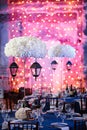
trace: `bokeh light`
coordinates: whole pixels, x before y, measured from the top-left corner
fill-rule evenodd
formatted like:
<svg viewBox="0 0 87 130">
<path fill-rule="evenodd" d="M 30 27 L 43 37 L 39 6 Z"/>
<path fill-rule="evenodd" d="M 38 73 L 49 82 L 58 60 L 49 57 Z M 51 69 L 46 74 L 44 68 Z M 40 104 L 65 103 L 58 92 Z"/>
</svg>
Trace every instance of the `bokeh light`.
<svg viewBox="0 0 87 130">
<path fill-rule="evenodd" d="M 19 69 L 16 80 L 16 84 L 12 85 L 18 88 L 23 87 L 24 83 L 23 85 L 24 80 L 26 81 L 25 83 L 25 87 L 27 87 L 31 88 L 35 90 L 39 89 L 40 92 L 42 88 L 44 92 L 45 91 L 51 91 L 56 94 L 60 90 L 65 88 L 67 84 L 69 85 L 73 84 L 76 87 L 80 87 L 81 81 L 82 78 L 82 82 L 84 86 L 83 64 L 82 60 L 81 60 L 83 56 L 82 39 L 82 23 L 83 19 L 82 18 L 83 12 L 82 1 L 80 0 L 65 0 L 61 2 L 61 0 L 55 0 L 54 2 L 51 0 L 44 0 L 43 2 L 40 0 L 36 1 L 36 0 L 31 1 L 29 0 L 21 1 L 21 0 L 17 2 L 10 2 L 8 7 L 7 12 L 9 11 L 10 17 L 10 21 L 8 22 L 9 30 L 9 39 L 15 37 L 27 35 L 28 36 L 35 36 L 39 38 L 44 41 L 45 41 L 46 44 L 48 49 L 58 42 L 59 41 L 63 44 L 68 44 L 72 46 L 76 49 L 76 57 L 71 59 L 67 58 L 53 58 L 48 57 L 48 55 L 43 59 L 38 59 L 37 61 L 41 64 L 42 68 L 43 66 L 41 74 L 37 79 L 37 81 L 33 78 L 30 71 L 30 67 L 31 65 L 35 60 L 34 58 L 28 58 L 26 62 L 25 71 L 25 79 L 24 77 L 24 72 L 23 68 L 24 64 L 23 59 L 17 58 L 16 59 L 17 64 L 18 62 L 19 68 Z M 57 68 L 54 73 L 51 68 L 51 61 L 54 59 L 58 62 L 58 64 Z M 66 70 L 66 63 L 69 59 L 72 63 L 72 70 L 70 71 Z M 10 65 L 12 59 L 9 58 L 9 63 Z"/>
</svg>

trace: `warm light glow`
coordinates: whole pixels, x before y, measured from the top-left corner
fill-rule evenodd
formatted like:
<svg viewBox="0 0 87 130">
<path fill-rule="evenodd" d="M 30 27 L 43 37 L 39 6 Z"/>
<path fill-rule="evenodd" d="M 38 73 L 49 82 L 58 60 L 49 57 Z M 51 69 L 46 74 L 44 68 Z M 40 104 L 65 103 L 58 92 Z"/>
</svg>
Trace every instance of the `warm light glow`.
<svg viewBox="0 0 87 130">
<path fill-rule="evenodd" d="M 33 90 L 43 87 L 46 92 L 47 88 L 51 88 L 55 93 L 66 87 L 66 84 L 71 85 L 69 84 L 78 85 L 75 87 L 79 87 L 79 80 L 77 84 L 77 81 L 78 75 L 81 75 L 82 79 L 83 77 L 83 70 L 82 72 L 83 67 L 83 63 L 81 62 L 82 54 L 82 42 L 77 42 L 78 37 L 82 38 L 82 8 L 78 9 L 79 8 L 78 4 L 82 1 L 76 0 L 78 1 L 72 0 L 64 0 L 64 4 L 67 6 L 62 6 L 61 1 L 62 0 L 57 0 L 54 2 L 49 2 L 49 0 L 47 0 L 41 3 L 43 5 L 39 8 L 40 4 L 40 0 L 39 0 L 35 3 L 34 4 L 32 0 L 26 0 L 26 4 L 32 4 L 30 6 L 25 8 L 24 4 L 25 4 L 24 0 L 17 2 L 20 6 L 16 7 L 14 2 L 11 2 L 12 6 L 12 12 L 10 17 L 11 21 L 9 23 L 10 39 L 14 37 L 22 36 L 26 35 L 27 36 L 35 36 L 45 41 L 48 49 L 54 45 L 58 43 L 56 42 L 59 41 L 63 44 L 69 44 L 74 47 L 75 47 L 76 51 L 76 57 L 71 59 L 72 63 L 73 63 L 71 71 L 67 71 L 65 66 L 66 62 L 70 59 L 66 58 L 56 58 L 58 63 L 58 65 L 57 69 L 54 74 L 51 69 L 50 62 L 51 64 L 52 59 L 47 56 L 43 59 L 37 59 L 37 61 L 41 64 L 42 68 L 42 70 L 41 74 L 38 78 L 36 82 L 31 74 L 30 69 L 30 65 L 36 60 L 33 58 L 29 58 L 26 60 L 25 67 L 25 72 L 26 78 L 24 78 L 24 60 L 20 58 L 16 58 L 18 65 L 19 63 L 19 68 L 17 78 L 17 86 L 14 82 L 14 85 L 18 87 L 17 88 L 23 87 L 24 81 L 25 79 L 26 86 L 24 87 L 29 87 L 33 88 Z M 63 64 L 61 67 L 61 59 L 63 59 Z M 59 5 L 60 6 L 55 5 L 57 1 Z M 37 5 L 39 6 L 35 6 L 35 4 Z"/>
</svg>

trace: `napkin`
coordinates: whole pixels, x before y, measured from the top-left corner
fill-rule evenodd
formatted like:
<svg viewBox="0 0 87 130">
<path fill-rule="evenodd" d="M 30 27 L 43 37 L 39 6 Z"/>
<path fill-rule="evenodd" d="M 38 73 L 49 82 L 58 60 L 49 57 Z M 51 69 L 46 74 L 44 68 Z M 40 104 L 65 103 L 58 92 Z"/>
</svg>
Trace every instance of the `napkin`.
<svg viewBox="0 0 87 130">
<path fill-rule="evenodd" d="M 69 127 L 67 125 L 66 127 L 62 127 L 59 129 L 64 130 L 69 130 Z"/>
<path fill-rule="evenodd" d="M 2 124 L 2 130 L 8 129 L 8 122 L 6 121 L 5 120 Z"/>
</svg>

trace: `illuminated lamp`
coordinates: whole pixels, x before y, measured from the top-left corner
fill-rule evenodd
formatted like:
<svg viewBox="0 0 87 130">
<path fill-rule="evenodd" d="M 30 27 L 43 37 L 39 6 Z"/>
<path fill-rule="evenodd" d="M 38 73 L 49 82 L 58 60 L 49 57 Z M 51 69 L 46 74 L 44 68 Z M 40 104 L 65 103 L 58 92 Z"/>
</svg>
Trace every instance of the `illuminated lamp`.
<svg viewBox="0 0 87 130">
<path fill-rule="evenodd" d="M 18 69 L 18 65 L 13 61 L 13 63 L 11 63 L 10 68 L 9 66 L 11 75 L 13 78 L 14 79 L 17 74 Z"/>
<path fill-rule="evenodd" d="M 57 63 L 58 64 L 56 60 L 53 60 L 51 63 L 52 70 L 54 70 L 55 71 L 57 67 Z"/>
<path fill-rule="evenodd" d="M 34 62 L 30 67 L 32 75 L 33 75 L 33 78 L 34 76 L 36 81 L 37 78 L 40 74 L 42 68 L 40 64 L 38 62 Z"/>
<path fill-rule="evenodd" d="M 70 61 L 69 60 L 66 64 L 66 67 L 68 71 L 70 71 L 72 66 L 72 62 Z"/>
</svg>

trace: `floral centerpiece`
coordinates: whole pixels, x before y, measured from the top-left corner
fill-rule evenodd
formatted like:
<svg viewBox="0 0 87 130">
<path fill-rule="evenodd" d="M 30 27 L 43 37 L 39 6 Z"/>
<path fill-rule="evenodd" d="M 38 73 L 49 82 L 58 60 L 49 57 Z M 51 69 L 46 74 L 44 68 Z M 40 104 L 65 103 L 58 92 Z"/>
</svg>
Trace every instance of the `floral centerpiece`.
<svg viewBox="0 0 87 130">
<path fill-rule="evenodd" d="M 61 54 L 62 46 L 58 41 L 58 44 L 51 47 L 48 51 L 48 55 L 51 57 L 57 57 Z"/>
<path fill-rule="evenodd" d="M 29 57 L 40 58 L 44 58 L 46 54 L 47 51 L 45 43 L 38 38 L 34 37 L 22 36 L 24 37 L 18 37 L 11 39 L 5 46 L 5 51 L 4 49 L 5 53 L 5 54 L 8 58 L 9 56 L 16 57 Z"/>
<path fill-rule="evenodd" d="M 67 45 L 62 45 L 62 47 L 60 57 L 66 57 L 71 58 L 75 57 L 76 53 L 75 48 L 70 45 L 66 44 Z"/>
<path fill-rule="evenodd" d="M 68 45 L 63 45 L 58 42 L 57 45 L 54 46 L 48 50 L 48 55 L 51 57 L 67 57 L 71 58 L 75 57 L 75 53 L 76 54 L 75 50 L 72 46 Z"/>
<path fill-rule="evenodd" d="M 18 109 L 15 113 L 15 118 L 20 119 L 27 119 L 28 117 L 27 112 L 25 111 L 30 111 L 30 114 L 32 112 L 30 108 L 27 107 L 23 108 L 22 107 Z"/>
</svg>

